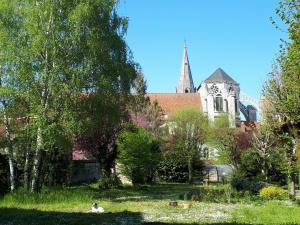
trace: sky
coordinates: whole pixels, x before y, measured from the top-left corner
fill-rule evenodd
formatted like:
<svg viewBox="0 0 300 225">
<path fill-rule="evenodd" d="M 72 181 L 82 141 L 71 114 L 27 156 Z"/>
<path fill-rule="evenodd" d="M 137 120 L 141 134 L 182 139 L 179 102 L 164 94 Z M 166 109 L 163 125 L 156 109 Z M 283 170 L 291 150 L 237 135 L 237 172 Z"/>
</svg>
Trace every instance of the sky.
<svg viewBox="0 0 300 225">
<path fill-rule="evenodd" d="M 129 25 L 126 38 L 127 43 L 133 53 L 134 59 L 141 66 L 148 84 L 148 92 L 169 93 L 175 92 L 179 77 L 183 51 L 184 40 L 186 40 L 189 59 L 195 87 L 198 87 L 202 81 L 209 77 L 217 68 L 221 68 L 240 84 L 241 91 L 257 99 L 260 98 L 263 85 L 272 69 L 272 65 L 280 49 L 281 39 L 287 40 L 287 33 L 276 29 L 270 20 L 270 16 L 279 21 L 275 13 L 278 4 L 278 0 L 121 0 L 118 10 L 120 16 L 129 17 Z"/>
</svg>

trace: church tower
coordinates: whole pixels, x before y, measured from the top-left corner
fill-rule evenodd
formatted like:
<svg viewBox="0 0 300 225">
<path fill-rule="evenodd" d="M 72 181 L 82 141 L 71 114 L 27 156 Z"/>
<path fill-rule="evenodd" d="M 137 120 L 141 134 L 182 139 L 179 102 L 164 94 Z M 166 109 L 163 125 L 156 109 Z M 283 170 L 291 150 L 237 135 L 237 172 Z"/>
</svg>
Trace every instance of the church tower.
<svg viewBox="0 0 300 225">
<path fill-rule="evenodd" d="M 184 47 L 183 56 L 180 74 L 178 85 L 176 89 L 176 93 L 195 93 L 195 90 L 192 75 L 189 63 L 187 52 L 187 47 L 185 42 Z"/>
</svg>

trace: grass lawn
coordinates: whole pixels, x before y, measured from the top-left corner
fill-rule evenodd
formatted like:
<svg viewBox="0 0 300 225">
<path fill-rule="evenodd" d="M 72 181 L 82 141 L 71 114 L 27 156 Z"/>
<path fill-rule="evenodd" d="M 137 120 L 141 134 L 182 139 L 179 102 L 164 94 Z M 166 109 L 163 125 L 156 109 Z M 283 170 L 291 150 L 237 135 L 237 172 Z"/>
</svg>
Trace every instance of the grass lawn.
<svg viewBox="0 0 300 225">
<path fill-rule="evenodd" d="M 100 190 L 92 185 L 55 189 L 43 189 L 42 193 L 34 195 L 29 195 L 20 191 L 16 193 L 6 195 L 0 202 L 0 224 L 15 225 L 55 225 L 66 224 L 75 225 L 79 224 L 88 225 L 116 225 L 114 224 L 127 225 L 144 224 L 151 225 L 210 224 L 300 224 L 300 205 L 287 201 L 274 201 L 266 202 L 258 200 L 254 201 L 249 200 L 241 201 L 231 204 L 216 202 L 192 202 L 192 208 L 186 209 L 180 207 L 186 201 L 180 200 L 183 194 L 188 191 L 197 191 L 202 187 L 198 186 L 183 184 L 157 184 L 159 185 L 134 187 L 122 187 L 110 190 Z M 91 205 L 95 200 L 99 205 L 105 209 L 105 213 L 97 214 L 89 212 Z M 168 206 L 169 200 L 175 200 L 179 202 L 179 207 L 175 208 Z"/>
</svg>

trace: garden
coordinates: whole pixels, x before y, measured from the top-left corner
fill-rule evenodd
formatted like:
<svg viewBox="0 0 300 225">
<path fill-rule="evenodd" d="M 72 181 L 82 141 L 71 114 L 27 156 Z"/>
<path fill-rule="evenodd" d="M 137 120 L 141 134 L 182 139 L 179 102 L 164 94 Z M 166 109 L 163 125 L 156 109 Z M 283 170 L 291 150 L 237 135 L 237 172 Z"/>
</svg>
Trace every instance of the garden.
<svg viewBox="0 0 300 225">
<path fill-rule="evenodd" d="M 212 120 L 198 108 L 182 108 L 168 116 L 157 101 L 151 101 L 147 93 L 147 83 L 141 67 L 134 59 L 126 40 L 129 18 L 117 14 L 118 1 L 50 1 L 12 0 L 0 2 L 0 225 L 57 225 L 61 224 L 80 225 L 121 225 L 238 224 L 300 224 L 300 106 L 299 102 L 300 84 L 300 31 L 300 14 L 299 1 L 293 0 L 281 1 L 275 11 L 280 21 L 286 25 L 290 40 L 282 45 L 273 69 L 266 81 L 262 93 L 265 98 L 261 122 L 245 121 L 250 125 L 243 131 L 239 125 L 233 126 L 226 107 Z M 76 153 L 81 152 L 82 169 L 87 167 L 84 163 L 93 162 L 97 170 L 97 177 L 88 182 L 74 182 Z M 217 173 L 215 182 L 210 181 L 210 174 L 203 173 L 205 166 L 225 166 L 232 168 L 230 173 Z M 88 166 L 90 173 L 95 173 L 94 168 Z M 95 213 L 96 204 L 102 209 Z M 126 177 L 128 184 L 123 182 Z"/>
<path fill-rule="evenodd" d="M 21 190 L 7 195 L 0 201 L 0 224 L 21 225 L 29 225 L 43 224 L 47 225 L 58 224 L 94 224 L 105 225 L 126 224 L 130 225 L 141 224 L 262 224 L 299 224 L 300 218 L 300 207 L 299 202 L 287 200 L 286 196 L 276 195 L 274 199 L 267 199 L 258 195 L 253 196 L 248 193 L 228 190 L 228 185 L 210 185 L 206 187 L 199 185 L 194 185 L 174 183 L 165 183 L 153 185 L 125 186 L 121 186 L 110 189 L 99 189 L 98 184 L 94 183 L 95 184 L 66 188 L 43 189 L 41 193 L 37 194 L 29 194 L 25 193 Z M 99 206 L 104 207 L 105 213 L 91 213 L 91 207 L 93 202 L 97 202 Z M 168 205 L 171 201 L 175 201 L 179 204 L 176 207 Z M 280 200 L 276 199 L 278 196 Z"/>
</svg>

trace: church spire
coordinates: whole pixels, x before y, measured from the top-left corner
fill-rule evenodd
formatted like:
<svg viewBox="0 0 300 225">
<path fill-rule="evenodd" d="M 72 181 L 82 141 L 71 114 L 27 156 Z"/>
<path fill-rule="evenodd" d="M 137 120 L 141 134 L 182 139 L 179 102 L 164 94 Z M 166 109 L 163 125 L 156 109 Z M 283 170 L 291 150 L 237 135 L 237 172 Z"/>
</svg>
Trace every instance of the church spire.
<svg viewBox="0 0 300 225">
<path fill-rule="evenodd" d="M 187 51 L 186 40 L 184 43 L 184 47 L 182 63 L 180 75 L 178 85 L 176 91 L 176 93 L 194 93 L 195 91 L 195 90 L 193 82 L 192 75 L 190 67 L 188 58 Z"/>
</svg>

